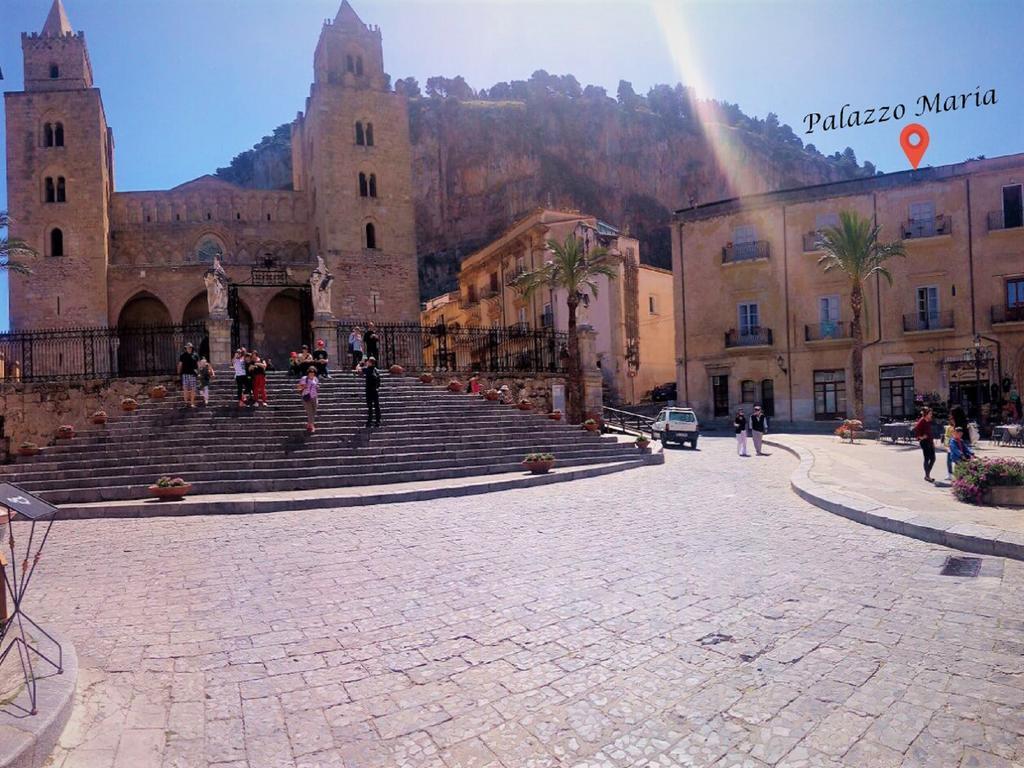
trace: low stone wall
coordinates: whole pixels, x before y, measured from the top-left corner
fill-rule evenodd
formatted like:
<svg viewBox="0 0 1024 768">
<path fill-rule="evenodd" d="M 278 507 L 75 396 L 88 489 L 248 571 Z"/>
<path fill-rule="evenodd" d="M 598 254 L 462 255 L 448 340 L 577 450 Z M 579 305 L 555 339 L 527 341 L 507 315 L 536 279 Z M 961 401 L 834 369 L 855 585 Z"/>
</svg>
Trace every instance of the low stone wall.
<svg viewBox="0 0 1024 768">
<path fill-rule="evenodd" d="M 535 411 L 545 413 L 550 412 L 552 405 L 551 384 L 565 384 L 565 376 L 548 374 L 537 374 L 529 376 L 494 373 L 477 373 L 481 394 L 491 388 L 499 389 L 504 385 L 508 386 L 513 398 L 518 401 L 521 393 L 533 403 Z M 445 385 L 453 378 L 467 385 L 472 374 L 451 374 L 433 372 L 435 383 Z"/>
<path fill-rule="evenodd" d="M 5 437 L 9 438 L 10 452 L 14 453 L 22 442 L 28 441 L 43 445 L 53 444 L 55 428 L 63 424 L 71 424 L 78 428 L 89 426 L 91 414 L 100 409 L 113 416 L 121 412 L 120 404 L 123 397 L 133 397 L 140 401 L 147 399 L 150 388 L 157 384 L 164 384 L 169 390 L 168 397 L 174 397 L 180 391 L 174 376 L 97 380 L 68 383 L 0 383 L 0 414 L 3 418 Z"/>
</svg>

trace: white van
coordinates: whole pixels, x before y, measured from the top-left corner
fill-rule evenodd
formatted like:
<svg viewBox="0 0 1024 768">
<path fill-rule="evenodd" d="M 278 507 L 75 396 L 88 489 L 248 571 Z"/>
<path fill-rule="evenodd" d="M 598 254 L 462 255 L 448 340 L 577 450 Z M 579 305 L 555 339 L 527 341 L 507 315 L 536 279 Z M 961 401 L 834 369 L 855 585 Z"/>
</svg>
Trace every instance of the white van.
<svg viewBox="0 0 1024 768">
<path fill-rule="evenodd" d="M 659 439 L 664 447 L 670 442 L 687 443 L 695 450 L 699 437 L 699 424 L 696 414 L 692 408 L 670 407 L 662 410 L 658 415 L 651 427 L 653 439 Z"/>
</svg>

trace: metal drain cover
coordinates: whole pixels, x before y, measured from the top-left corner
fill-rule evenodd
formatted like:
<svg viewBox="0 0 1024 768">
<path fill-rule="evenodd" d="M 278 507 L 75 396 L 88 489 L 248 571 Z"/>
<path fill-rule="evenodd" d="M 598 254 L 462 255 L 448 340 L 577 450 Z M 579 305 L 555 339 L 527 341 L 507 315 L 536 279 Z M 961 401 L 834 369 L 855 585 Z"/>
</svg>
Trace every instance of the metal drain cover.
<svg viewBox="0 0 1024 768">
<path fill-rule="evenodd" d="M 982 558 L 972 557 L 949 556 L 946 560 L 940 573 L 945 576 L 968 577 L 978 577 L 983 563 Z"/>
</svg>

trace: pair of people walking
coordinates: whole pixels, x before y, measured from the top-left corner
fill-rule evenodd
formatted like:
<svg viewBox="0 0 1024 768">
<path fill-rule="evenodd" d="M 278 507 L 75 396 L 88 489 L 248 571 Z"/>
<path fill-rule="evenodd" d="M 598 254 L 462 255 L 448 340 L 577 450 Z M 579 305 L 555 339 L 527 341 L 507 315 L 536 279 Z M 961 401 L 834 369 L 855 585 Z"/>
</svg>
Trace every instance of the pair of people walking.
<svg viewBox="0 0 1024 768">
<path fill-rule="evenodd" d="M 752 438 L 756 455 L 765 455 L 762 451 L 762 443 L 764 435 L 768 428 L 768 419 L 759 405 L 755 405 L 753 412 L 748 420 L 743 410 L 738 410 L 734 422 L 734 426 L 737 442 L 737 451 L 739 456 L 744 457 L 749 456 L 747 449 L 747 440 L 748 436 Z"/>
<path fill-rule="evenodd" d="M 373 426 L 379 427 L 381 423 L 381 412 L 379 398 L 379 392 L 382 380 L 374 358 L 370 357 L 366 361 L 362 371 L 364 377 L 367 412 L 366 428 Z M 307 420 L 306 431 L 313 434 L 316 430 L 315 420 L 318 408 L 318 401 L 320 385 L 320 379 L 316 365 L 310 365 L 301 379 L 297 388 L 302 400 Z"/>
<path fill-rule="evenodd" d="M 239 408 L 250 405 L 267 407 L 266 372 L 269 366 L 269 361 L 262 359 L 255 350 L 247 350 L 243 347 L 236 350 L 232 363 L 236 387 L 236 396 Z"/>
<path fill-rule="evenodd" d="M 914 437 L 918 442 L 922 452 L 925 481 L 932 483 L 936 480 L 931 475 L 931 471 L 936 461 L 936 455 L 932 427 L 934 416 L 932 409 L 927 407 L 923 411 L 921 416 L 915 424 L 913 430 Z M 966 423 L 966 416 L 963 415 L 963 424 L 957 423 L 958 415 L 950 412 L 955 425 L 947 449 L 947 482 L 952 480 L 955 464 L 973 457 L 973 450 L 970 443 L 969 433 Z M 963 414 L 962 408 L 959 413 Z"/>
</svg>

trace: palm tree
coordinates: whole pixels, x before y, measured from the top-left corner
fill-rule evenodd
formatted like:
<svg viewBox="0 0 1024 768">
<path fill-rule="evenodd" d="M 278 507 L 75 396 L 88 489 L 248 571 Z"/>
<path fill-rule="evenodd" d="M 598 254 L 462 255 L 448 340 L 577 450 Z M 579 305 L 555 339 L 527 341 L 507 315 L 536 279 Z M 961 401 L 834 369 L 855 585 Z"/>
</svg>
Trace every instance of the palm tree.
<svg viewBox="0 0 1024 768">
<path fill-rule="evenodd" d="M 853 418 L 863 420 L 863 330 L 861 324 L 864 284 L 874 274 L 884 277 L 891 286 L 893 278 L 884 263 L 892 258 L 906 256 L 902 240 L 887 243 L 879 242 L 881 227 L 870 219 L 845 211 L 839 213 L 839 226 L 823 229 L 820 235 L 819 246 L 825 253 L 817 260 L 826 272 L 836 269 L 844 272 L 851 282 L 850 306 L 851 310 L 851 333 L 853 344 L 851 365 L 854 385 L 853 400 Z"/>
<path fill-rule="evenodd" d="M 570 232 L 562 243 L 552 239 L 546 243 L 553 257 L 537 269 L 519 276 L 515 284 L 525 298 L 529 298 L 541 289 L 564 290 L 567 295 L 568 316 L 567 327 L 568 334 L 567 387 L 567 414 L 569 423 L 578 424 L 584 420 L 584 395 L 576 316 L 577 309 L 584 292 L 597 297 L 598 289 L 596 279 L 601 275 L 613 280 L 618 275 L 615 266 L 616 257 L 602 246 L 586 250 L 582 241 Z"/>
<path fill-rule="evenodd" d="M 0 210 L 0 270 L 4 270 L 24 274 L 31 273 L 29 267 L 17 259 L 35 256 L 35 251 L 23 241 L 19 239 L 11 239 L 6 235 L 9 231 L 10 219 L 6 212 Z"/>
</svg>

